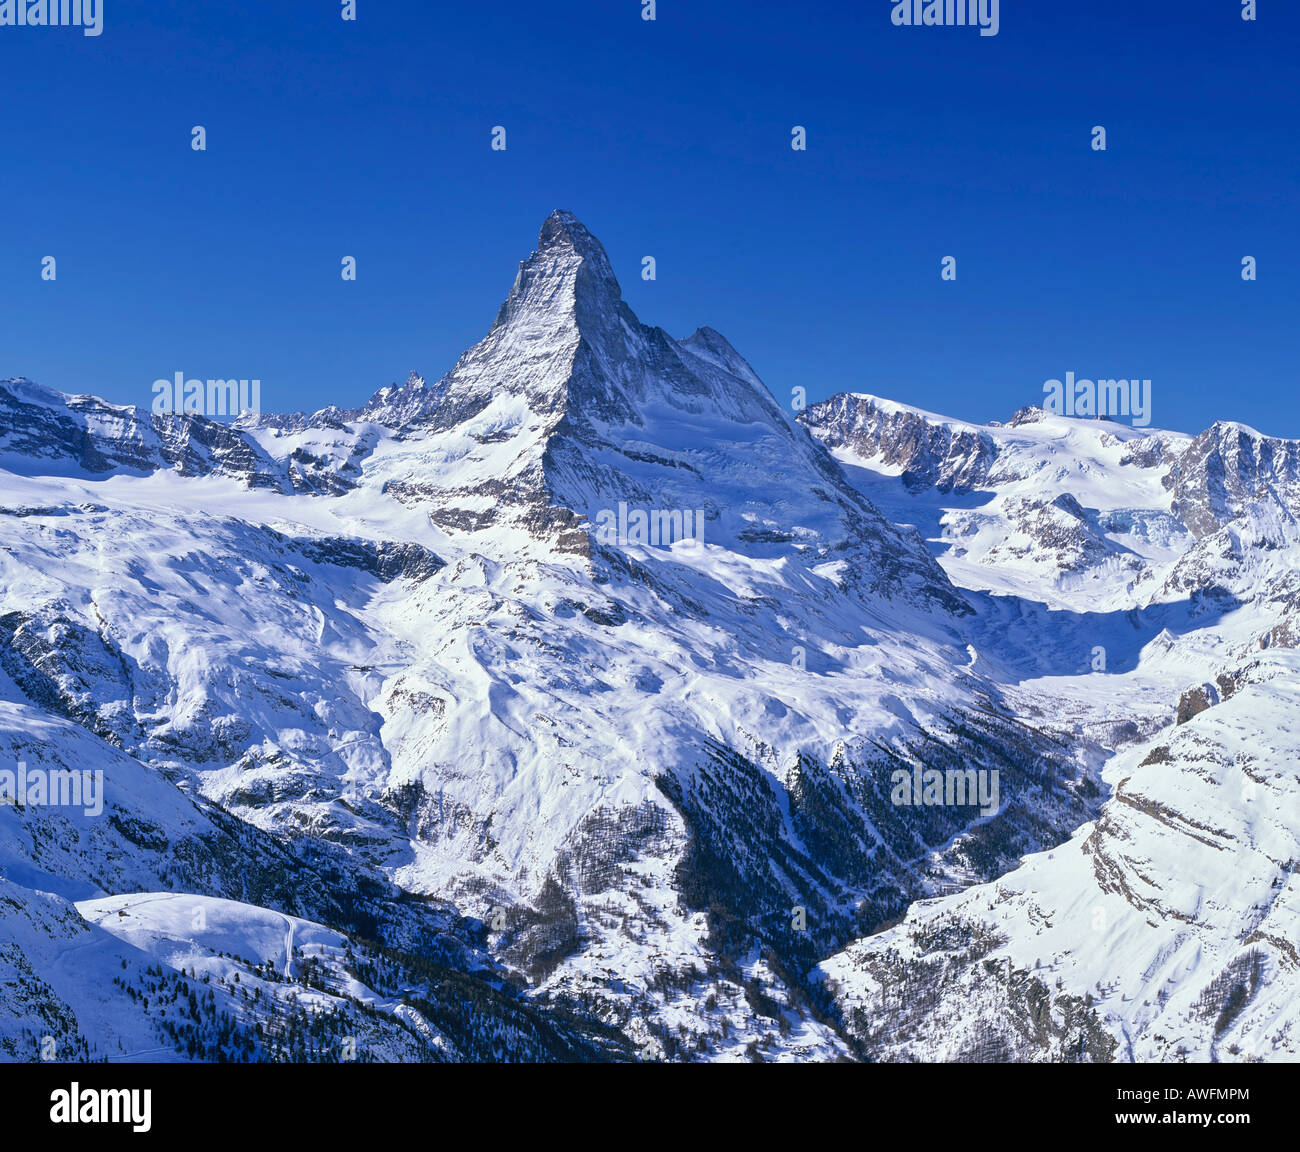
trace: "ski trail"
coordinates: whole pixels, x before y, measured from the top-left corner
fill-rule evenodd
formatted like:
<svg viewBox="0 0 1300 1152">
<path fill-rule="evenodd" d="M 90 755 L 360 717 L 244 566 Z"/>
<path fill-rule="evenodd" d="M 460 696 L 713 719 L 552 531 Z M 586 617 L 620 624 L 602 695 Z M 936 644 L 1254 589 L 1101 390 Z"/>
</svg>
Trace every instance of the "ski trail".
<svg viewBox="0 0 1300 1152">
<path fill-rule="evenodd" d="M 294 975 L 294 924 L 289 917 L 285 917 L 285 980 L 291 980 Z"/>
</svg>

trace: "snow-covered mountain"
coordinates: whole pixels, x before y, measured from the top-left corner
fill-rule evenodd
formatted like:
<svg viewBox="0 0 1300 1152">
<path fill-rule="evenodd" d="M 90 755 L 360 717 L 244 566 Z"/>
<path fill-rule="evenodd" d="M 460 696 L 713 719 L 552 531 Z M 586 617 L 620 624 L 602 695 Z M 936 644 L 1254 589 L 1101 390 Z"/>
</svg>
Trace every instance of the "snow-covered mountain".
<svg viewBox="0 0 1300 1152">
<path fill-rule="evenodd" d="M 1066 843 L 1032 855 L 996 882 L 912 906 L 902 923 L 855 943 L 818 967 L 860 1054 L 872 1059 L 1081 1060 L 1291 1060 L 1297 1056 L 1300 901 L 1296 707 L 1298 614 L 1296 445 L 1235 424 L 1217 424 L 1195 439 L 1023 411 L 1005 427 L 976 428 L 867 396 L 840 396 L 809 409 L 806 423 L 893 518 L 921 526 L 954 581 L 981 596 L 980 618 L 994 631 L 977 647 L 1016 666 L 1014 706 L 1023 717 L 1071 718 L 1072 730 L 1113 750 L 1102 772 L 1106 803 Z"/>
<path fill-rule="evenodd" d="M 709 327 L 679 341 L 630 312 L 604 250 L 574 216 L 549 216 L 487 336 L 434 384 L 416 373 L 357 408 L 216 422 L 56 394 L 23 379 L 0 382 L 0 771 L 101 770 L 103 811 L 29 803 L 0 808 L 0 1055 L 36 1059 L 47 1040 L 76 1058 L 523 1059 L 1159 1058 L 1178 1052 L 1286 1057 L 1294 954 L 1285 949 L 1294 824 L 1286 708 L 1300 618 L 1296 571 L 1297 445 L 1224 424 L 1196 438 L 1022 411 L 1006 426 L 972 426 L 871 397 L 842 395 L 798 413 L 782 408 L 737 351 Z M 997 782 L 993 793 L 950 804 L 900 803 L 897 780 L 936 770 Z M 1006 1012 L 987 965 L 1027 969 L 1030 955 L 1061 970 Z M 1039 942 L 1040 917 L 1102 906 L 1124 948 L 1073 930 Z M 1220 995 L 1235 1006 L 1224 1025 L 1190 1009 Z M 1044 1002 L 1066 1023 L 1039 1028 Z"/>
</svg>

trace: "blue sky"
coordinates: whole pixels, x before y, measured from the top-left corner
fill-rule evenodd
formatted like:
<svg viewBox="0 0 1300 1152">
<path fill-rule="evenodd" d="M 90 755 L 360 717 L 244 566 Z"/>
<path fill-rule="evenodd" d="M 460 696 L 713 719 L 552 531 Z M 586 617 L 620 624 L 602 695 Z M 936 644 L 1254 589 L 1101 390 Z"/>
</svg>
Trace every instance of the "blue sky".
<svg viewBox="0 0 1300 1152">
<path fill-rule="evenodd" d="M 1042 397 L 1043 381 L 1065 375 L 1151 378 L 1154 425 L 1195 432 L 1220 417 L 1300 438 L 1297 321 L 1300 9 L 1281 0 L 1261 0 L 1257 22 L 1240 20 L 1240 0 L 1002 0 L 997 37 L 966 28 L 895 28 L 889 0 L 659 0 L 656 22 L 642 21 L 640 0 L 500 0 L 477 4 L 360 0 L 355 24 L 341 20 L 339 0 L 213 0 L 189 3 L 105 0 L 103 35 L 90 39 L 71 29 L 0 28 L 0 70 L 7 92 L 0 124 L 0 376 L 25 375 L 56 388 L 149 405 L 153 380 L 174 375 L 260 378 L 268 411 L 356 404 L 414 368 L 433 380 L 487 330 L 544 217 L 557 206 L 573 210 L 606 245 L 632 308 L 679 337 L 706 323 L 726 334 L 779 397 L 863 389 L 971 420 L 1001 419 Z M 807 127 L 808 151 L 790 149 L 792 126 Z M 58 281 L 41 282 L 41 259 L 57 257 Z M 1108 151 L 1091 150 L 1092 126 L 1107 127 Z M 340 280 L 342 257 L 358 259 L 358 281 Z M 190 129 L 207 128 L 208 152 L 191 150 Z M 1259 260 L 1258 282 L 1241 281 L 1245 255 Z M 941 281 L 940 260 L 957 257 L 957 281 Z M 643 256 L 657 258 L 658 280 L 641 281 Z M 505 125 L 508 150 L 491 151 L 490 132 Z"/>
</svg>

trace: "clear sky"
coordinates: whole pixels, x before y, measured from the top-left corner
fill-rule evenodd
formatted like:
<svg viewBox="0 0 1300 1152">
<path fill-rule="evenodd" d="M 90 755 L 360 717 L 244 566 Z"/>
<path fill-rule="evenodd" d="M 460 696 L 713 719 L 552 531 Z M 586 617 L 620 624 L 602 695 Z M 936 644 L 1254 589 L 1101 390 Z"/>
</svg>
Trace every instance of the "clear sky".
<svg viewBox="0 0 1300 1152">
<path fill-rule="evenodd" d="M 633 310 L 679 337 L 706 323 L 724 333 L 780 397 L 862 389 L 970 420 L 1004 419 L 1063 375 L 1151 378 L 1154 426 L 1197 432 L 1219 417 L 1299 438 L 1300 3 L 1259 0 L 1257 21 L 1242 21 L 1240 0 L 1001 0 L 998 36 L 966 28 L 895 28 L 891 0 L 659 0 L 655 22 L 642 20 L 642 0 L 359 0 L 355 23 L 341 20 L 341 0 L 104 0 L 103 31 L 1 27 L 0 374 L 148 406 L 157 377 L 259 377 L 265 411 L 356 404 L 415 368 L 432 381 L 487 330 L 546 214 L 569 208 L 605 243 Z M 957 257 L 957 281 L 940 280 L 942 257 Z M 1242 257 L 1258 259 L 1258 281 L 1241 280 Z M 343 256 L 358 260 L 357 282 L 340 279 Z M 207 128 L 207 152 L 191 149 L 193 126 Z M 57 258 L 57 281 L 41 281 L 43 257 Z M 807 128 L 807 151 L 790 148 L 794 125 Z M 1107 128 L 1107 152 L 1092 150 L 1093 126 Z M 493 126 L 507 128 L 505 152 L 490 149 Z M 656 257 L 658 280 L 640 279 L 645 255 Z"/>
</svg>

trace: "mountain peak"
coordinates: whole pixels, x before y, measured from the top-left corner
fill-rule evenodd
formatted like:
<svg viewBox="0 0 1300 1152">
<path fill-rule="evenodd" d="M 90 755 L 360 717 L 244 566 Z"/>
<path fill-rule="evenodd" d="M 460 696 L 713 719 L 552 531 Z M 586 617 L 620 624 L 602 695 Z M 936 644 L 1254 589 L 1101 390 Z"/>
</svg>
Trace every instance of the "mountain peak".
<svg viewBox="0 0 1300 1152">
<path fill-rule="evenodd" d="M 544 222 L 540 231 L 537 250 L 521 264 L 513 286 L 497 317 L 497 327 L 509 323 L 522 315 L 539 311 L 553 316 L 557 310 L 588 318 L 608 313 L 621 303 L 621 288 L 603 246 L 572 213 L 557 209 Z"/>
<path fill-rule="evenodd" d="M 574 214 L 558 208 L 550 214 L 543 223 L 539 234 L 538 254 L 548 255 L 558 252 L 574 252 L 582 258 L 608 264 L 608 259 L 602 245 Z"/>
</svg>

